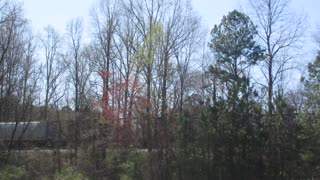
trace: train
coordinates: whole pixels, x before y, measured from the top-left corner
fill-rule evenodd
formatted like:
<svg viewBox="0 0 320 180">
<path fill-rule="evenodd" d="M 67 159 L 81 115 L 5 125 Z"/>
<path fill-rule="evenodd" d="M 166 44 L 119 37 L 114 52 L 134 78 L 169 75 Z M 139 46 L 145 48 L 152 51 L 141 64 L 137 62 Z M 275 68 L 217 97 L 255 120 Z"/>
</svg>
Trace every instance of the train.
<svg viewBox="0 0 320 180">
<path fill-rule="evenodd" d="M 58 143 L 58 144 L 65 143 L 65 139 L 58 136 L 56 123 L 52 122 L 48 121 L 49 122 L 43 121 L 31 121 L 29 122 L 0 122 L 0 142 L 6 145 L 10 145 L 14 147 L 50 147 Z"/>
<path fill-rule="evenodd" d="M 112 130 L 112 125 L 109 124 L 96 118 L 83 118 L 85 119 L 73 120 L 57 121 L 53 120 L 47 121 L 14 122 L 0 122 L 0 149 L 2 144 L 7 148 L 14 149 L 18 149 L 49 148 L 67 148 L 71 147 L 73 148 L 77 147 L 82 143 L 93 143 L 97 141 L 102 142 L 117 143 L 121 141 L 118 135 L 110 139 L 114 132 Z"/>
</svg>

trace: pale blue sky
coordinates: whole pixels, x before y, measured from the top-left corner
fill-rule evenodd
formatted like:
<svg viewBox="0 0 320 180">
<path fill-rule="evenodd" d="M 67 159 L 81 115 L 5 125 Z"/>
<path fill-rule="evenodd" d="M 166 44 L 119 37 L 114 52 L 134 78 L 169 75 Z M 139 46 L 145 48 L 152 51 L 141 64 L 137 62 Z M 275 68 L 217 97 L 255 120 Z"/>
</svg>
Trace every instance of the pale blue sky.
<svg viewBox="0 0 320 180">
<path fill-rule="evenodd" d="M 85 21 L 86 27 L 87 29 L 90 25 L 89 11 L 92 6 L 98 0 L 20 0 L 24 2 L 25 16 L 31 21 L 33 29 L 36 33 L 42 31 L 44 27 L 50 24 L 56 28 L 60 33 L 64 32 L 67 23 L 70 19 L 81 16 Z M 248 0 L 192 0 L 193 7 L 202 18 L 203 23 L 205 27 L 211 29 L 213 25 L 219 23 L 223 15 L 226 15 L 230 11 L 234 9 L 240 9 L 246 12 L 246 9 Z M 308 21 L 309 27 L 307 35 L 308 36 L 315 31 L 316 24 L 320 25 L 320 15 L 319 10 L 320 4 L 320 0 L 292 0 L 292 8 L 298 13 L 303 13 L 308 14 Z M 307 43 L 311 43 L 310 37 Z"/>
<path fill-rule="evenodd" d="M 92 6 L 98 0 L 21 0 L 24 2 L 25 14 L 31 21 L 35 31 L 43 30 L 42 29 L 49 24 L 50 24 L 60 31 L 64 31 L 66 24 L 71 18 L 81 16 L 88 22 L 89 20 L 89 11 Z M 195 9 L 203 19 L 205 25 L 210 28 L 221 20 L 221 17 L 229 11 L 236 8 L 240 7 L 239 0 L 193 0 L 192 2 Z"/>
<path fill-rule="evenodd" d="M 96 0 L 21 0 L 24 4 L 25 13 L 26 17 L 30 20 L 34 30 L 36 32 L 42 31 L 44 27 L 50 24 L 60 32 L 64 32 L 67 22 L 71 19 L 77 17 L 84 17 L 86 24 L 89 19 L 89 11 L 95 1 Z"/>
<path fill-rule="evenodd" d="M 61 33 L 64 33 L 67 22 L 71 19 L 77 17 L 82 17 L 84 18 L 87 33 L 90 26 L 89 12 L 93 5 L 98 0 L 19 0 L 24 2 L 25 15 L 31 22 L 34 32 L 37 33 L 42 32 L 44 27 L 50 24 Z M 320 30 L 320 14 L 319 10 L 320 4 L 320 0 L 291 0 L 292 9 L 297 13 L 307 14 L 308 18 L 308 29 L 305 42 L 304 47 L 301 51 L 302 55 L 298 58 L 302 68 L 299 74 L 305 72 L 306 63 L 313 60 L 319 47 L 315 46 L 312 40 L 311 34 L 315 32 L 317 26 Z M 205 27 L 209 30 L 216 24 L 220 22 L 222 17 L 234 9 L 239 9 L 244 12 L 247 12 L 248 0 L 192 0 L 193 7 L 202 18 L 202 21 Z M 297 86 L 295 82 L 299 82 L 300 75 L 292 75 L 292 79 L 296 79 L 289 81 L 292 87 Z"/>
<path fill-rule="evenodd" d="M 234 9 L 238 9 L 242 10 L 246 12 L 246 8 L 248 3 L 248 0 L 192 0 L 195 9 L 202 17 L 205 23 L 207 24 L 211 27 L 215 24 L 219 23 L 223 15 L 225 15 L 230 11 Z M 318 0 L 291 0 L 291 5 L 294 10 L 298 13 L 307 13 L 309 17 L 308 18 L 310 22 L 310 24 L 320 24 L 320 12 L 319 14 L 320 1 Z"/>
<path fill-rule="evenodd" d="M 64 32 L 67 21 L 74 17 L 83 16 L 87 23 L 89 19 L 89 11 L 93 4 L 97 0 L 22 0 L 24 3 L 25 14 L 27 18 L 31 20 L 34 30 L 38 31 L 49 24 L 53 25 L 57 29 Z M 212 28 L 214 24 L 219 23 L 223 15 L 234 9 L 245 9 L 246 4 L 248 0 L 192 0 L 194 8 L 202 18 L 204 23 L 208 28 Z M 309 24 L 313 26 L 316 24 L 320 24 L 320 12 L 319 14 L 320 0 L 292 0 L 292 7 L 298 12 L 307 12 L 309 17 Z"/>
</svg>

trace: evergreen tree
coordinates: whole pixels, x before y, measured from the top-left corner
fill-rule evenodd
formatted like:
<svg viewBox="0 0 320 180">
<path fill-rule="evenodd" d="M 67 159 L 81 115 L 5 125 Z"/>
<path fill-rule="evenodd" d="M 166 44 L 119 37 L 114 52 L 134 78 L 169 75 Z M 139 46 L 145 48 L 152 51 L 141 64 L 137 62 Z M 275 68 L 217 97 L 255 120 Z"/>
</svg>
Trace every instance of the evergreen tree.
<svg viewBox="0 0 320 180">
<path fill-rule="evenodd" d="M 205 118 L 211 118 L 210 125 L 205 125 L 204 130 L 212 133 L 211 137 L 213 141 L 211 145 L 212 149 L 208 154 L 212 156 L 212 166 L 215 170 L 216 178 L 225 179 L 246 179 L 254 175 L 248 169 L 252 168 L 249 153 L 253 148 L 251 148 L 254 143 L 254 128 L 256 123 L 252 117 L 255 116 L 254 89 L 250 83 L 250 67 L 262 59 L 263 51 L 256 43 L 254 39 L 257 33 L 254 25 L 248 16 L 235 10 L 224 16 L 220 24 L 215 26 L 211 33 L 212 39 L 209 45 L 215 54 L 216 64 L 209 68 L 210 71 L 220 84 L 218 86 L 223 88 L 213 97 L 219 97 L 214 100 L 211 109 L 211 114 Z M 212 126 L 210 130 L 205 129 Z"/>
</svg>

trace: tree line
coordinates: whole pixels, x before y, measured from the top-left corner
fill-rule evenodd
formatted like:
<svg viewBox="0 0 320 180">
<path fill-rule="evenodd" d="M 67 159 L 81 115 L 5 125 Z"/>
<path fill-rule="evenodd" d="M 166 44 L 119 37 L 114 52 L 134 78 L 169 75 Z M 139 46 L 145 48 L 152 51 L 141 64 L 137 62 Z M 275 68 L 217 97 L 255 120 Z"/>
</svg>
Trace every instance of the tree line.
<svg viewBox="0 0 320 180">
<path fill-rule="evenodd" d="M 91 23 L 87 41 L 85 36 L 83 19 L 77 18 L 70 20 L 63 35 L 50 25 L 44 28 L 40 36 L 32 32 L 30 24 L 23 14 L 23 4 L 19 2 L 1 0 L 0 8 L 0 122 L 9 122 L 52 121 L 58 122 L 60 136 L 68 136 L 70 155 L 61 154 L 59 144 L 55 144 L 54 170 L 64 174 L 66 167 L 78 169 L 85 177 L 115 179 L 312 179 L 319 178 L 319 101 L 319 52 L 315 60 L 307 65 L 308 73 L 303 76 L 296 89 L 290 89 L 285 86 L 290 80 L 289 75 L 295 68 L 294 61 L 299 60 L 298 52 L 302 45 L 305 28 L 305 18 L 294 13 L 290 8 L 290 0 L 248 0 L 250 14 L 234 10 L 223 16 L 221 22 L 212 28 L 209 40 L 200 18 L 194 10 L 189 0 L 120 0 L 100 1 L 89 10 Z M 9 158 L 14 134 L 10 143 L 5 145 Z M 317 43 L 320 39 L 317 33 L 314 38 Z"/>
</svg>

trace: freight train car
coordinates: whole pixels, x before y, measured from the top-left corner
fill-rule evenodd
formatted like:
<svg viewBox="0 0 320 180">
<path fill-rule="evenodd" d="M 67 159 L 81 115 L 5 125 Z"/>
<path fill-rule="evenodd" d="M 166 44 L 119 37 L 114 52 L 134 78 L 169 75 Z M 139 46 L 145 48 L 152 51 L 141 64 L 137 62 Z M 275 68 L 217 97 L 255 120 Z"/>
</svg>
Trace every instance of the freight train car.
<svg viewBox="0 0 320 180">
<path fill-rule="evenodd" d="M 32 122 L 0 122 L 0 142 L 7 144 L 7 145 L 11 143 L 11 145 L 17 147 L 17 146 L 22 147 L 32 147 L 53 146 L 54 144 L 55 143 L 59 141 L 57 133 L 56 127 L 53 122 L 52 122 L 30 121 Z"/>
</svg>

